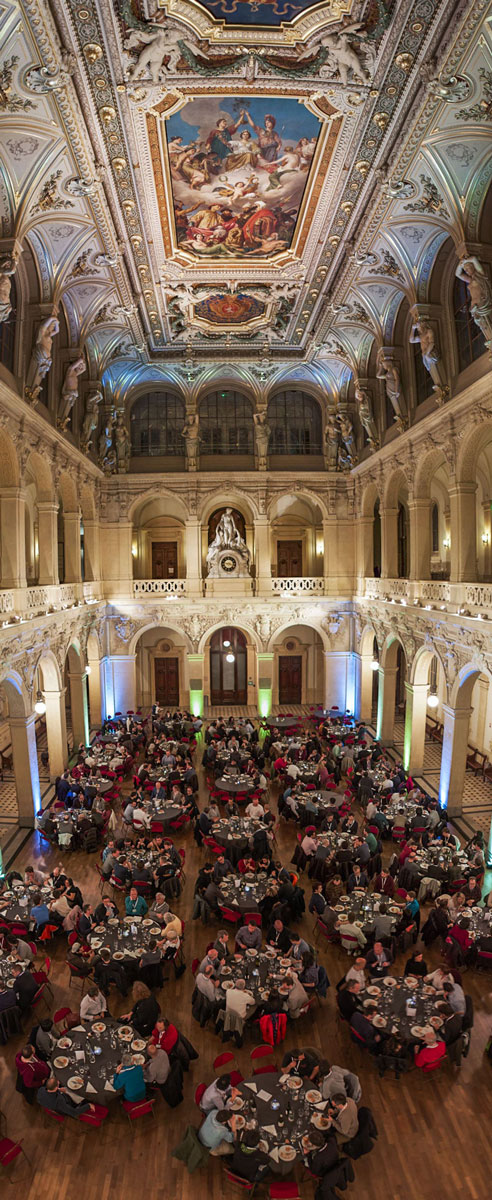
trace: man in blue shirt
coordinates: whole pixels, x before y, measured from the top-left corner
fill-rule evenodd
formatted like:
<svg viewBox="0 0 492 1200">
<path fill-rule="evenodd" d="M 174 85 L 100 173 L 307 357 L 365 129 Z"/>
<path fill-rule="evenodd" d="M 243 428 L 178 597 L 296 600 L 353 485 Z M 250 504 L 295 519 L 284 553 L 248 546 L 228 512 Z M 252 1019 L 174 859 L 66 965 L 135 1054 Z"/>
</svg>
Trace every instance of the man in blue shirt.
<svg viewBox="0 0 492 1200">
<path fill-rule="evenodd" d="M 131 887 L 129 896 L 126 897 L 125 902 L 125 911 L 127 916 L 137 916 L 144 917 L 149 909 L 143 896 L 139 895 L 136 888 Z"/>
<path fill-rule="evenodd" d="M 41 930 L 50 920 L 50 914 L 47 905 L 43 902 L 39 893 L 36 893 L 33 899 L 33 906 L 30 911 L 30 917 L 36 924 L 36 934 L 38 934 Z"/>
<path fill-rule="evenodd" d="M 234 1136 L 236 1129 L 236 1118 L 228 1109 L 219 1110 L 212 1108 L 198 1132 L 198 1137 L 201 1143 L 209 1149 L 212 1156 L 222 1156 L 234 1153 Z"/>
<path fill-rule="evenodd" d="M 123 1089 L 123 1099 L 130 1102 L 136 1102 L 145 1099 L 146 1093 L 145 1081 L 142 1066 L 133 1064 L 132 1056 L 128 1053 L 123 1053 L 121 1063 L 117 1066 L 113 1081 L 113 1086 L 115 1090 Z"/>
</svg>

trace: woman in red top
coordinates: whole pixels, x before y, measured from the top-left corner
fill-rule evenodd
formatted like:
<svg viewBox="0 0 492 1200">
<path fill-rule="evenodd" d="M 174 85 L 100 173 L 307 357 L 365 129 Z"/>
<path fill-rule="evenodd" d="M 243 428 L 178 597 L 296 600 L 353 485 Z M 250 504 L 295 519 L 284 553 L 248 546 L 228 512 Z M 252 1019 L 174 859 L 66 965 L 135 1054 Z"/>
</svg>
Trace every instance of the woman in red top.
<svg viewBox="0 0 492 1200">
<path fill-rule="evenodd" d="M 50 1075 L 50 1067 L 43 1061 L 37 1057 L 32 1046 L 28 1045 L 21 1050 L 16 1056 L 15 1061 L 18 1073 L 17 1085 L 16 1090 L 21 1092 L 30 1104 L 34 1103 L 35 1093 Z"/>
<path fill-rule="evenodd" d="M 155 1028 L 152 1033 L 152 1041 L 165 1051 L 169 1055 L 176 1045 L 179 1037 L 178 1029 L 166 1019 L 161 1019 L 156 1022 Z"/>
</svg>

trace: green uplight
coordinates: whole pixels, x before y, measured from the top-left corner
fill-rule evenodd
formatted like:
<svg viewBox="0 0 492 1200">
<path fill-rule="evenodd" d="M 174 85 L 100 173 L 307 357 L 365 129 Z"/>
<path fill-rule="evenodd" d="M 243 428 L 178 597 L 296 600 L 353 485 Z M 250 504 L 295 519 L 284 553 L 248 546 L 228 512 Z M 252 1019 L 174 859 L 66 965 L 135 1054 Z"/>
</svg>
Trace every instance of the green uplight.
<svg viewBox="0 0 492 1200">
<path fill-rule="evenodd" d="M 190 709 L 194 717 L 203 717 L 203 690 L 190 690 Z"/>
<path fill-rule="evenodd" d="M 259 689 L 258 694 L 258 704 L 260 716 L 265 718 L 270 714 L 272 705 L 272 693 L 271 689 Z"/>
</svg>

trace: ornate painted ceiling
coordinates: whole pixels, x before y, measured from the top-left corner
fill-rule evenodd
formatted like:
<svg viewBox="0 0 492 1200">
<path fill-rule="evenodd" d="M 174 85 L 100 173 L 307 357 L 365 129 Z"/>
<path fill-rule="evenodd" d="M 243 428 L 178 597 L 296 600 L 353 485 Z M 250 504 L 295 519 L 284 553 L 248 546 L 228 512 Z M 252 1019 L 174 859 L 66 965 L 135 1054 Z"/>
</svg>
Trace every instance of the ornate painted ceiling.
<svg viewBox="0 0 492 1200">
<path fill-rule="evenodd" d="M 475 252 L 483 237 L 481 214 L 492 174 L 492 6 L 483 0 L 323 0 L 319 3 L 261 0 L 68 0 L 3 2 L 0 7 L 0 206 L 3 248 L 29 246 L 36 264 L 40 302 L 63 305 L 72 345 L 88 355 L 91 379 L 102 379 L 117 399 L 133 385 L 172 378 L 191 385 L 224 369 L 257 382 L 310 378 L 339 394 L 352 376 L 366 378 L 370 358 L 378 349 L 382 371 L 403 299 L 419 316 L 430 302 L 429 281 L 443 243 L 451 236 L 458 255 Z"/>
</svg>

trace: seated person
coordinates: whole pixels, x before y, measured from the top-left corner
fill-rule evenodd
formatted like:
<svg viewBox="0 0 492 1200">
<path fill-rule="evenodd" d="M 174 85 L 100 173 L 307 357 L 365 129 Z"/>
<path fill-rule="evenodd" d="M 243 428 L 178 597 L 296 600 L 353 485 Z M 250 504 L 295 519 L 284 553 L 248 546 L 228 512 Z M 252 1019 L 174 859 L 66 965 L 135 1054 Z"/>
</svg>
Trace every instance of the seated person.
<svg viewBox="0 0 492 1200">
<path fill-rule="evenodd" d="M 259 1146 L 260 1140 L 260 1129 L 245 1129 L 241 1131 L 235 1144 L 234 1151 L 228 1165 L 233 1172 L 242 1178 L 252 1183 L 260 1181 L 270 1169 L 270 1160 L 267 1154 L 260 1150 Z"/>
<path fill-rule="evenodd" d="M 317 1177 L 321 1178 L 335 1167 L 339 1160 L 339 1154 L 336 1136 L 334 1129 L 328 1130 L 326 1134 L 310 1127 L 309 1132 L 303 1140 L 304 1160 L 310 1172 Z"/>
<path fill-rule="evenodd" d="M 113 1088 L 117 1091 L 123 1090 L 123 1099 L 130 1102 L 135 1102 L 145 1099 L 146 1093 L 145 1081 L 142 1066 L 134 1064 L 131 1053 L 126 1052 L 122 1054 L 121 1062 L 118 1064 L 113 1080 Z"/>
<path fill-rule="evenodd" d="M 234 1138 L 236 1130 L 236 1116 L 227 1109 L 218 1110 L 212 1109 L 198 1131 L 198 1138 L 201 1143 L 210 1150 L 211 1156 L 222 1156 L 234 1153 Z"/>
<path fill-rule="evenodd" d="M 129 894 L 125 900 L 125 912 L 127 916 L 135 916 L 144 917 L 148 910 L 148 906 L 144 897 L 139 895 L 136 888 L 132 887 Z"/>
<path fill-rule="evenodd" d="M 237 944 L 244 949 L 254 948 L 260 950 L 262 943 L 262 935 L 261 930 L 254 922 L 249 922 L 245 925 L 242 925 L 237 932 L 236 939 Z"/>
<path fill-rule="evenodd" d="M 424 1044 L 421 1048 L 415 1047 L 415 1065 L 425 1070 L 429 1068 L 443 1059 L 446 1053 L 446 1043 L 442 1040 L 438 1040 L 436 1033 L 433 1029 L 428 1029 L 424 1035 Z"/>
<path fill-rule="evenodd" d="M 379 979 L 385 977 L 388 973 L 389 968 L 392 962 L 392 956 L 390 951 L 382 945 L 381 941 L 375 941 L 373 949 L 368 952 L 366 960 L 369 973 L 371 979 Z"/>
<path fill-rule="evenodd" d="M 79 1119 L 83 1115 L 90 1112 L 102 1120 L 107 1114 L 108 1110 L 102 1106 L 85 1101 L 81 1103 L 75 1102 L 52 1074 L 38 1090 L 37 1095 L 37 1101 L 43 1107 L 64 1117 Z"/>
</svg>

